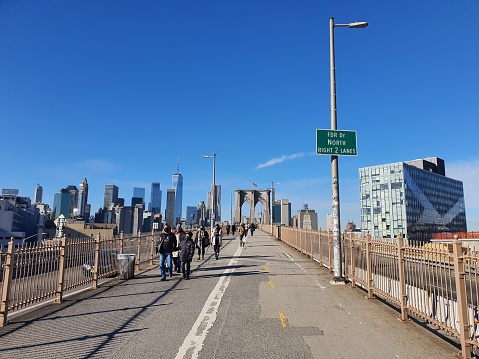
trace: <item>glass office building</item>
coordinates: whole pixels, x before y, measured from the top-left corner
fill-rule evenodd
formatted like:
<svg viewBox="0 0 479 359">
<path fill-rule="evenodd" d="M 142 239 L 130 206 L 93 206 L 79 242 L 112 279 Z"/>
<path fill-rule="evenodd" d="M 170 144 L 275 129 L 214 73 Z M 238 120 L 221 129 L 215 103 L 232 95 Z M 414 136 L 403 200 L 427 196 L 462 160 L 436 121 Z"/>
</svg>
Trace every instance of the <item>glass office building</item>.
<svg viewBox="0 0 479 359">
<path fill-rule="evenodd" d="M 445 176 L 445 168 L 443 159 L 434 157 L 424 159 L 359 168 L 360 186 L 361 220 L 361 231 L 370 233 L 373 238 L 395 238 L 400 232 L 411 243 L 418 243 L 431 241 L 432 233 L 451 232 L 467 232 L 463 185 L 461 181 L 455 180 Z"/>
</svg>

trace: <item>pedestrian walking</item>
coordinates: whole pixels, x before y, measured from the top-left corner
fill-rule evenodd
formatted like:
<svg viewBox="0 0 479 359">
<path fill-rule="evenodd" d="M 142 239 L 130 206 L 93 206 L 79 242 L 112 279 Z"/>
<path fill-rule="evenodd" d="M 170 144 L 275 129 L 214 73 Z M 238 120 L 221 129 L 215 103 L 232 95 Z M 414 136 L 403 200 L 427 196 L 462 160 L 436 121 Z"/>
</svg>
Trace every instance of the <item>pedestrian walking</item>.
<svg viewBox="0 0 479 359">
<path fill-rule="evenodd" d="M 162 232 L 159 237 L 157 245 L 158 253 L 159 251 L 160 271 L 161 281 L 166 281 L 166 273 L 165 262 L 167 263 L 170 279 L 172 276 L 173 269 L 172 258 L 172 252 L 174 251 L 176 244 L 176 237 L 171 231 L 171 227 L 167 224 L 165 224 Z"/>
<path fill-rule="evenodd" d="M 175 245 L 175 249 L 172 253 L 173 262 L 174 266 L 174 270 L 178 273 L 182 272 L 181 271 L 181 261 L 179 256 L 180 254 L 180 243 L 182 239 L 186 238 L 186 234 L 184 230 L 182 229 L 181 225 L 178 224 L 175 231 L 176 241 Z"/>
<path fill-rule="evenodd" d="M 253 222 L 249 227 L 250 233 L 252 237 L 256 228 L 255 224 Z"/>
<path fill-rule="evenodd" d="M 249 223 L 245 223 L 247 224 L 242 224 L 244 228 L 244 237 L 246 238 L 248 234 L 249 227 Z"/>
<path fill-rule="evenodd" d="M 244 239 L 243 239 L 245 235 L 246 230 L 243 223 L 238 226 L 238 231 L 240 238 L 240 246 L 244 246 Z"/>
<path fill-rule="evenodd" d="M 234 236 L 236 231 L 236 226 L 234 223 L 231 228 L 232 232 L 233 237 Z"/>
<path fill-rule="evenodd" d="M 218 223 L 216 224 L 213 230 L 212 236 L 212 240 L 211 242 L 213 245 L 216 260 L 218 259 L 221 246 L 222 246 L 222 230 Z"/>
<path fill-rule="evenodd" d="M 181 262 L 181 271 L 183 275 L 183 279 L 189 280 L 190 278 L 191 262 L 194 256 L 195 252 L 195 244 L 193 240 L 193 234 L 190 230 L 185 236 L 181 238 L 180 245 L 180 254 L 179 254 Z"/>
<path fill-rule="evenodd" d="M 199 230 L 197 231 L 195 241 L 196 247 L 198 250 L 198 260 L 203 259 L 204 259 L 205 248 L 209 246 L 209 235 L 207 231 L 204 227 L 205 226 L 201 225 Z"/>
<path fill-rule="evenodd" d="M 229 237 L 231 227 L 229 223 L 226 225 L 227 236 L 228 235 Z"/>
</svg>

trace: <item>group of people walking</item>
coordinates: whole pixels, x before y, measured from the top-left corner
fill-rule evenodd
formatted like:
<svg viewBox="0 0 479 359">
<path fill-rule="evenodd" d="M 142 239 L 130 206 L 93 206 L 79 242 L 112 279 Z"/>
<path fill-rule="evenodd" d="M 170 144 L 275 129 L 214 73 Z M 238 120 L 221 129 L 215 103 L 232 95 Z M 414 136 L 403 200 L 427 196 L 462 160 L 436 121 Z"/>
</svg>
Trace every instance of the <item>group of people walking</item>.
<svg viewBox="0 0 479 359">
<path fill-rule="evenodd" d="M 169 225 L 165 224 L 161 233 L 157 241 L 157 251 L 159 254 L 161 281 L 166 281 L 166 270 L 168 269 L 170 279 L 173 275 L 173 270 L 183 275 L 183 279 L 190 279 L 191 263 L 195 254 L 195 248 L 198 252 L 198 260 L 204 259 L 205 250 L 208 246 L 213 245 L 215 256 L 218 260 L 223 235 L 221 227 L 217 224 L 214 226 L 211 237 L 206 229 L 202 225 L 194 237 L 192 231 L 185 232 L 179 224 L 174 233 Z"/>
</svg>

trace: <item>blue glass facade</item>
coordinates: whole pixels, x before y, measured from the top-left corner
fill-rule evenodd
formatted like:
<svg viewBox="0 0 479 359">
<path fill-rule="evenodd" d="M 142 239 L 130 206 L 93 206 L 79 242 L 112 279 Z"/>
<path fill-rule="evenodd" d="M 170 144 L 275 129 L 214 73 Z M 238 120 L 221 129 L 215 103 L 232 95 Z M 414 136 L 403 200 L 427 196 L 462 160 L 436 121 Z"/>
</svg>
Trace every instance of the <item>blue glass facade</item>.
<svg viewBox="0 0 479 359">
<path fill-rule="evenodd" d="M 159 182 L 153 182 L 151 185 L 151 200 L 150 204 L 151 208 L 150 209 L 153 214 L 161 213 L 161 199 L 162 195 Z"/>
<path fill-rule="evenodd" d="M 429 242 L 433 233 L 450 232 L 463 232 L 467 231 L 463 185 L 461 181 L 449 178 L 442 174 L 444 170 L 438 164 L 436 173 L 434 163 L 427 161 L 417 161 L 402 162 L 362 168 L 359 171 L 360 182 L 361 228 L 363 232 L 368 232 L 375 238 L 393 238 L 401 233 L 412 243 Z M 428 167 L 422 165 L 421 163 L 426 163 Z"/>
</svg>

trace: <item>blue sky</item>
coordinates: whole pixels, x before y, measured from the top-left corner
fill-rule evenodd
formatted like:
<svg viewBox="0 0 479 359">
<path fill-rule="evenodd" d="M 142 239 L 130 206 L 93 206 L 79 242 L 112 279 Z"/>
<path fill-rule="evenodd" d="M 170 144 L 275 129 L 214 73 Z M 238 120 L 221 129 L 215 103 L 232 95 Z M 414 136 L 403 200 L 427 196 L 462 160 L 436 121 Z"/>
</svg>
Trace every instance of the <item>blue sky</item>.
<svg viewBox="0 0 479 359">
<path fill-rule="evenodd" d="M 150 188 L 151 182 L 161 182 L 164 202 L 180 157 L 180 171 L 184 177 L 183 207 L 204 201 L 211 185 L 213 161 L 201 156 L 217 154 L 216 182 L 222 185 L 222 219 L 229 220 L 230 195 L 235 189 L 270 188 L 273 180 L 276 184 L 276 199 L 289 199 L 294 214 L 305 202 L 318 213 L 320 226 L 325 227 L 325 215 L 331 212 L 331 157 L 315 155 L 316 129 L 330 129 L 329 17 L 334 17 L 336 23 L 368 21 L 367 29 L 335 28 L 335 40 L 338 129 L 357 131 L 358 156 L 339 158 L 341 213 L 342 228 L 349 219 L 360 225 L 358 168 L 435 156 L 445 159 L 447 175 L 464 182 L 468 229 L 479 231 L 479 149 L 477 145 L 479 130 L 479 0 L 405 2 L 401 1 L 207 1 L 0 1 L 0 121 L 2 133 L 0 188 L 18 188 L 22 196 L 32 197 L 37 183 L 44 187 L 44 201 L 52 206 L 54 194 L 69 185 L 77 185 L 86 177 L 89 184 L 89 202 L 95 212 L 103 203 L 104 185 L 112 183 L 120 187 L 120 194 L 129 203 L 134 187 Z"/>
</svg>

